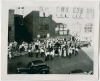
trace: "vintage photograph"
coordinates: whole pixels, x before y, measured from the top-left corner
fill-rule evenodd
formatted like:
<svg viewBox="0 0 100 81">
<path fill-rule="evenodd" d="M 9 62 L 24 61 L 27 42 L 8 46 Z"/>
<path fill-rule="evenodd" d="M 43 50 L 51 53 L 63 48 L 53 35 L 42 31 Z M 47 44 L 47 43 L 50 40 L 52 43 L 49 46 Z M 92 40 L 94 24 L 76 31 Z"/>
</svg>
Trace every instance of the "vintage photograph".
<svg viewBox="0 0 100 81">
<path fill-rule="evenodd" d="M 46 6 L 41 6 L 37 5 L 39 6 L 11 6 L 8 11 L 8 40 L 7 69 L 7 74 L 60 74 L 77 75 L 75 74 L 82 75 L 93 75 L 94 71 L 93 69 L 94 61 L 94 49 L 93 51 L 94 43 L 94 16 L 95 12 L 94 7 L 82 7 L 81 5 L 73 6 Z"/>
</svg>

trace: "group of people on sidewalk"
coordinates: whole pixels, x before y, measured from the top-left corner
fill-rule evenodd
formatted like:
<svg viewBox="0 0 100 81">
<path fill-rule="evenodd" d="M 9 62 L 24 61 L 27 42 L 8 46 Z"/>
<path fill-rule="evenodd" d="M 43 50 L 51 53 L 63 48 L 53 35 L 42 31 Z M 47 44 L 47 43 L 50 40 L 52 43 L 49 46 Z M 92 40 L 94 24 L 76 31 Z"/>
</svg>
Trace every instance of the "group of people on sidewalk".
<svg viewBox="0 0 100 81">
<path fill-rule="evenodd" d="M 25 51 L 26 52 L 28 52 L 28 56 L 31 57 L 34 55 L 32 54 L 36 54 L 36 58 L 38 58 L 40 54 L 41 57 L 45 57 L 45 61 L 52 60 L 53 60 L 54 56 L 58 56 L 59 58 L 64 57 L 64 59 L 67 55 L 70 59 L 72 55 L 72 54 L 77 55 L 78 55 L 78 49 L 79 49 L 74 40 L 73 42 L 70 38 L 70 40 L 62 39 L 60 39 L 56 37 L 57 38 L 49 38 L 35 39 L 30 43 L 23 42 L 20 44 L 18 44 L 18 43 L 14 41 L 15 42 L 10 42 L 8 45 L 8 56 L 11 60 L 12 56 L 12 52 L 17 52 L 19 51 L 21 53 Z"/>
<path fill-rule="evenodd" d="M 68 56 L 70 59 L 72 55 L 72 54 L 76 56 L 77 54 L 78 56 L 78 52 L 79 48 L 75 43 L 75 41 L 72 42 L 71 40 L 67 40 L 67 41 L 64 39 L 60 40 L 57 38 L 50 38 L 46 39 L 34 40 L 35 41 L 31 42 L 31 44 L 28 50 L 28 56 L 30 57 L 34 55 L 32 55 L 35 51 L 36 57 L 37 59 L 40 54 L 41 57 L 45 57 L 45 61 L 52 60 L 53 60 L 54 56 L 58 56 L 59 58 L 64 57 L 64 58 Z"/>
</svg>

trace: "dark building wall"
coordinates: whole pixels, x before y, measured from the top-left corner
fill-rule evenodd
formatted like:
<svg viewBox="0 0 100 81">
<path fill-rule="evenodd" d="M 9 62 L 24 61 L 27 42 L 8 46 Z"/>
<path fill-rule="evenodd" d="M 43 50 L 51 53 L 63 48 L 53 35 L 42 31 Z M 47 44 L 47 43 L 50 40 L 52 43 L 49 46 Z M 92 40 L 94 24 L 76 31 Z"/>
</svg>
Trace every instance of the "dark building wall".
<svg viewBox="0 0 100 81">
<path fill-rule="evenodd" d="M 31 12 L 26 16 L 24 18 L 24 23 L 25 33 L 26 31 L 25 36 L 26 38 L 25 39 L 29 41 L 32 40 L 33 36 L 33 11 Z"/>
<path fill-rule="evenodd" d="M 32 39 L 37 38 L 38 33 L 42 38 L 45 34 L 45 38 L 49 32 L 50 36 L 55 36 L 55 32 L 56 22 L 52 20 L 52 15 L 51 15 L 48 17 L 39 17 L 39 11 L 32 11 L 32 12 L 28 14 L 28 15 L 24 17 L 24 22 L 25 28 L 27 32 L 26 32 L 28 37 L 30 38 L 26 38 L 32 40 Z M 44 29 L 45 25 L 48 25 L 50 27 L 46 30 Z M 41 31 L 40 26 L 43 25 L 43 29 Z"/>
<path fill-rule="evenodd" d="M 16 15 L 14 15 L 15 21 L 15 40 L 18 42 L 20 42 L 24 40 L 24 36 L 25 32 L 24 24 L 23 15 L 14 14 Z"/>
<path fill-rule="evenodd" d="M 14 19 L 14 10 L 9 10 L 8 25 L 8 41 L 14 41 L 15 39 L 15 32 Z"/>
<path fill-rule="evenodd" d="M 39 31 L 39 11 L 33 11 L 33 22 L 32 20 L 33 24 L 33 35 L 32 39 L 37 37 L 37 35 Z"/>
<path fill-rule="evenodd" d="M 51 35 L 51 36 L 55 36 L 55 33 L 56 23 L 52 18 L 52 16 L 50 16 L 50 24 L 49 22 L 50 27 L 49 31 Z"/>
<path fill-rule="evenodd" d="M 48 25 L 48 30 L 42 29 L 44 30 L 39 30 L 38 34 L 39 32 L 40 35 L 44 35 L 43 34 L 47 36 L 48 32 L 50 35 L 51 36 L 55 36 L 55 31 L 56 23 L 52 20 L 52 16 L 48 16 L 50 17 L 40 17 L 39 20 L 39 25 L 41 25 L 41 23 L 44 27 L 43 28 L 46 26 L 44 25 Z"/>
</svg>

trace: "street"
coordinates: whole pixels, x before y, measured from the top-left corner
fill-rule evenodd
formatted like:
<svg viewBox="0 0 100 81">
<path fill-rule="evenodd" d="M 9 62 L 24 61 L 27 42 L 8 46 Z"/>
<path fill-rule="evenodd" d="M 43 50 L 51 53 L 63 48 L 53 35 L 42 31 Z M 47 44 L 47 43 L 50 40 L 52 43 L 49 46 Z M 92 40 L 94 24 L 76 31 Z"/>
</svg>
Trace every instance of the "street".
<svg viewBox="0 0 100 81">
<path fill-rule="evenodd" d="M 64 57 L 58 58 L 60 57 L 55 56 L 53 60 L 46 61 L 48 62 L 46 63 L 50 66 L 51 70 L 50 74 L 67 74 L 71 71 L 77 69 L 81 69 L 85 71 L 88 71 L 93 70 L 93 61 L 89 56 L 89 54 L 85 54 L 91 52 L 91 56 L 93 57 L 92 54 L 93 56 L 93 52 L 90 51 L 93 49 L 89 50 L 88 49 L 92 48 L 90 47 L 88 48 L 85 47 L 79 50 L 79 54 L 77 56 L 73 55 L 72 54 L 72 58 L 67 58 L 69 57 L 63 58 Z M 34 56 L 36 55 L 34 53 L 33 57 L 28 57 L 28 55 L 23 53 L 23 55 L 21 56 L 17 56 L 13 58 L 11 59 L 13 60 L 8 60 L 8 74 L 16 74 L 16 68 L 21 67 L 22 67 L 26 66 L 29 62 L 38 59 Z M 39 56 L 38 60 L 39 59 L 40 59 L 44 61 L 44 58 Z M 84 52 L 82 49 L 86 50 L 87 48 L 88 51 L 89 52 Z M 22 62 L 22 65 L 19 65 L 16 63 L 21 62 Z M 16 53 L 17 55 L 17 52 Z"/>
<path fill-rule="evenodd" d="M 89 46 L 88 48 L 84 47 L 81 49 L 92 59 L 90 60 L 94 60 L 93 57 L 94 59 L 93 50 L 93 46 Z"/>
</svg>

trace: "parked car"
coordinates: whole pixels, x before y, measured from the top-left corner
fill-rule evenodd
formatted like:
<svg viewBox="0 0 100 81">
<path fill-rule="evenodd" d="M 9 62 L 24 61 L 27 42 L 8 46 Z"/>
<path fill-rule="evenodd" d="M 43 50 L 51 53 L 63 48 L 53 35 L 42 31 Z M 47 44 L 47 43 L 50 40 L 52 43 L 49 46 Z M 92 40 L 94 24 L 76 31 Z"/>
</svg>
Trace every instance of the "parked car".
<svg viewBox="0 0 100 81">
<path fill-rule="evenodd" d="M 86 41 L 78 41 L 77 44 L 78 46 L 83 47 L 88 47 L 90 44 L 90 42 Z"/>
<path fill-rule="evenodd" d="M 37 74 L 38 73 L 45 74 L 49 73 L 50 69 L 50 68 L 46 63 L 41 60 L 35 60 L 30 62 L 29 61 L 28 65 L 24 66 L 26 67 L 21 68 L 17 68 L 17 73 L 20 74 Z"/>
<path fill-rule="evenodd" d="M 72 71 L 68 74 L 79 74 L 88 75 L 92 75 L 93 73 L 93 71 L 89 71 L 89 72 L 81 70 L 82 69 L 77 69 Z"/>
</svg>

